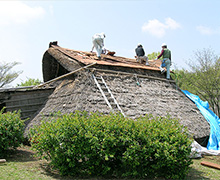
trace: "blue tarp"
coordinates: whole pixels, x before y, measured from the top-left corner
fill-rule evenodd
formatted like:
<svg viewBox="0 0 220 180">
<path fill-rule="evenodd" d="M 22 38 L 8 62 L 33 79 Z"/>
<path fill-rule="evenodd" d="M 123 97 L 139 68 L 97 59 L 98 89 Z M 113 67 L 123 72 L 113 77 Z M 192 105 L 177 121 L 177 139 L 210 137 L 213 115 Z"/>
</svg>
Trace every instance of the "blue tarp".
<svg viewBox="0 0 220 180">
<path fill-rule="evenodd" d="M 192 94 L 189 92 L 185 90 L 182 90 L 183 93 L 196 104 L 198 108 L 207 121 L 210 125 L 210 135 L 207 147 L 208 150 L 220 150 L 220 120 L 218 116 L 212 111 L 209 109 L 209 105 L 207 101 L 205 101 L 205 102 L 200 99 L 199 96 Z"/>
</svg>

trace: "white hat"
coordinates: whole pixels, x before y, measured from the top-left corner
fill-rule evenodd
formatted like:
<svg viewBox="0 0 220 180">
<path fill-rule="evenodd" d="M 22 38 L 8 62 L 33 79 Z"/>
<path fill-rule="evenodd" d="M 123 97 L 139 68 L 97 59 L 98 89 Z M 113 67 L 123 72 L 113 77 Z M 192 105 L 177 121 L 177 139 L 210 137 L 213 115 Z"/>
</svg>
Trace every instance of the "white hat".
<svg viewBox="0 0 220 180">
<path fill-rule="evenodd" d="M 105 39 L 106 36 L 104 32 L 102 32 L 101 34 Z"/>
<path fill-rule="evenodd" d="M 140 44 L 139 42 L 137 46 L 142 46 L 141 42 Z"/>
<path fill-rule="evenodd" d="M 160 46 L 164 47 L 162 46 L 167 46 L 166 43 L 164 43 Z"/>
</svg>

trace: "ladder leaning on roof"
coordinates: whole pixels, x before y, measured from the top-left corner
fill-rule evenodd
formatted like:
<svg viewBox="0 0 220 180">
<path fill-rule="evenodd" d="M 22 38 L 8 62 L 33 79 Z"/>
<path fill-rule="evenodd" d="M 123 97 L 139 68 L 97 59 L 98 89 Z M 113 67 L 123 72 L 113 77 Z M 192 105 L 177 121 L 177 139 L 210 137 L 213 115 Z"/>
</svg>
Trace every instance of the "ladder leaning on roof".
<svg viewBox="0 0 220 180">
<path fill-rule="evenodd" d="M 113 111 L 118 110 L 119 110 L 124 117 L 125 117 L 125 115 L 121 108 L 120 107 L 117 101 L 114 97 L 111 91 L 107 85 L 105 81 L 102 76 L 96 77 L 93 73 L 92 76 L 103 97 L 107 104 Z"/>
</svg>

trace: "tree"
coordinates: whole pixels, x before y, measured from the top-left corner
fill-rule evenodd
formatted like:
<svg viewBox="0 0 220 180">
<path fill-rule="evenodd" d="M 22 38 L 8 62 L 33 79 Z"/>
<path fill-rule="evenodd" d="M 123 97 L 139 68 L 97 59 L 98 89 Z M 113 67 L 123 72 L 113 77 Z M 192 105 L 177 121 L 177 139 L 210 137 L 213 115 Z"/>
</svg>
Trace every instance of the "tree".
<svg viewBox="0 0 220 180">
<path fill-rule="evenodd" d="M 14 81 L 22 72 L 23 71 L 11 72 L 11 71 L 13 67 L 21 63 L 17 62 L 12 62 L 10 63 L 0 63 L 0 88 L 4 87 Z"/>
<path fill-rule="evenodd" d="M 38 79 L 26 78 L 28 79 L 24 82 L 21 82 L 21 84 L 17 84 L 17 87 L 26 86 L 30 86 L 35 85 L 33 86 L 38 85 L 42 82 Z"/>
<path fill-rule="evenodd" d="M 147 55 L 148 59 L 151 60 L 156 59 L 158 55 L 159 57 L 160 53 L 161 52 L 154 52 L 152 53 Z"/>
<path fill-rule="evenodd" d="M 194 60 L 189 63 L 187 63 L 189 66 L 190 70 L 188 71 L 184 69 L 175 71 L 175 78 L 179 87 L 182 89 L 187 90 L 194 94 L 198 95 L 202 100 L 210 102 L 209 103 L 210 107 L 215 113 L 218 117 L 220 114 L 220 59 L 211 49 L 204 49 L 199 51 L 199 50 L 194 53 Z"/>
</svg>

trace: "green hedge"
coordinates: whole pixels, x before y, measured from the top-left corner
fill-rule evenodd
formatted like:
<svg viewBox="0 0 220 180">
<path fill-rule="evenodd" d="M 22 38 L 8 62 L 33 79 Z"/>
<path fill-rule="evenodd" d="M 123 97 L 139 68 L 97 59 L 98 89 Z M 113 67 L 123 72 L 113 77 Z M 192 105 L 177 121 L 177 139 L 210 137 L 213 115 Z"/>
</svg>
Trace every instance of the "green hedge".
<svg viewBox="0 0 220 180">
<path fill-rule="evenodd" d="M 20 119 L 20 112 L 11 112 L 3 113 L 4 109 L 4 107 L 0 112 L 0 157 L 4 158 L 2 157 L 8 152 L 6 151 L 12 148 L 15 149 L 20 146 L 23 141 L 24 123 L 25 122 Z"/>
<path fill-rule="evenodd" d="M 86 112 L 77 112 L 74 114 L 62 115 L 59 113 L 54 115 L 49 122 L 44 122 L 39 126 L 30 130 L 30 138 L 33 149 L 37 151 L 39 156 L 51 160 L 51 164 L 60 171 L 61 175 L 84 176 L 95 176 L 102 177 L 106 176 L 117 177 L 131 177 L 142 178 L 161 177 L 177 179 L 183 179 L 188 172 L 191 161 L 189 157 L 191 151 L 190 144 L 192 142 L 186 129 L 181 126 L 178 121 L 169 117 L 154 117 L 150 115 L 133 120 L 128 118 L 124 118 L 121 114 L 115 114 L 105 115 L 98 113 L 93 113 L 90 115 Z"/>
</svg>

